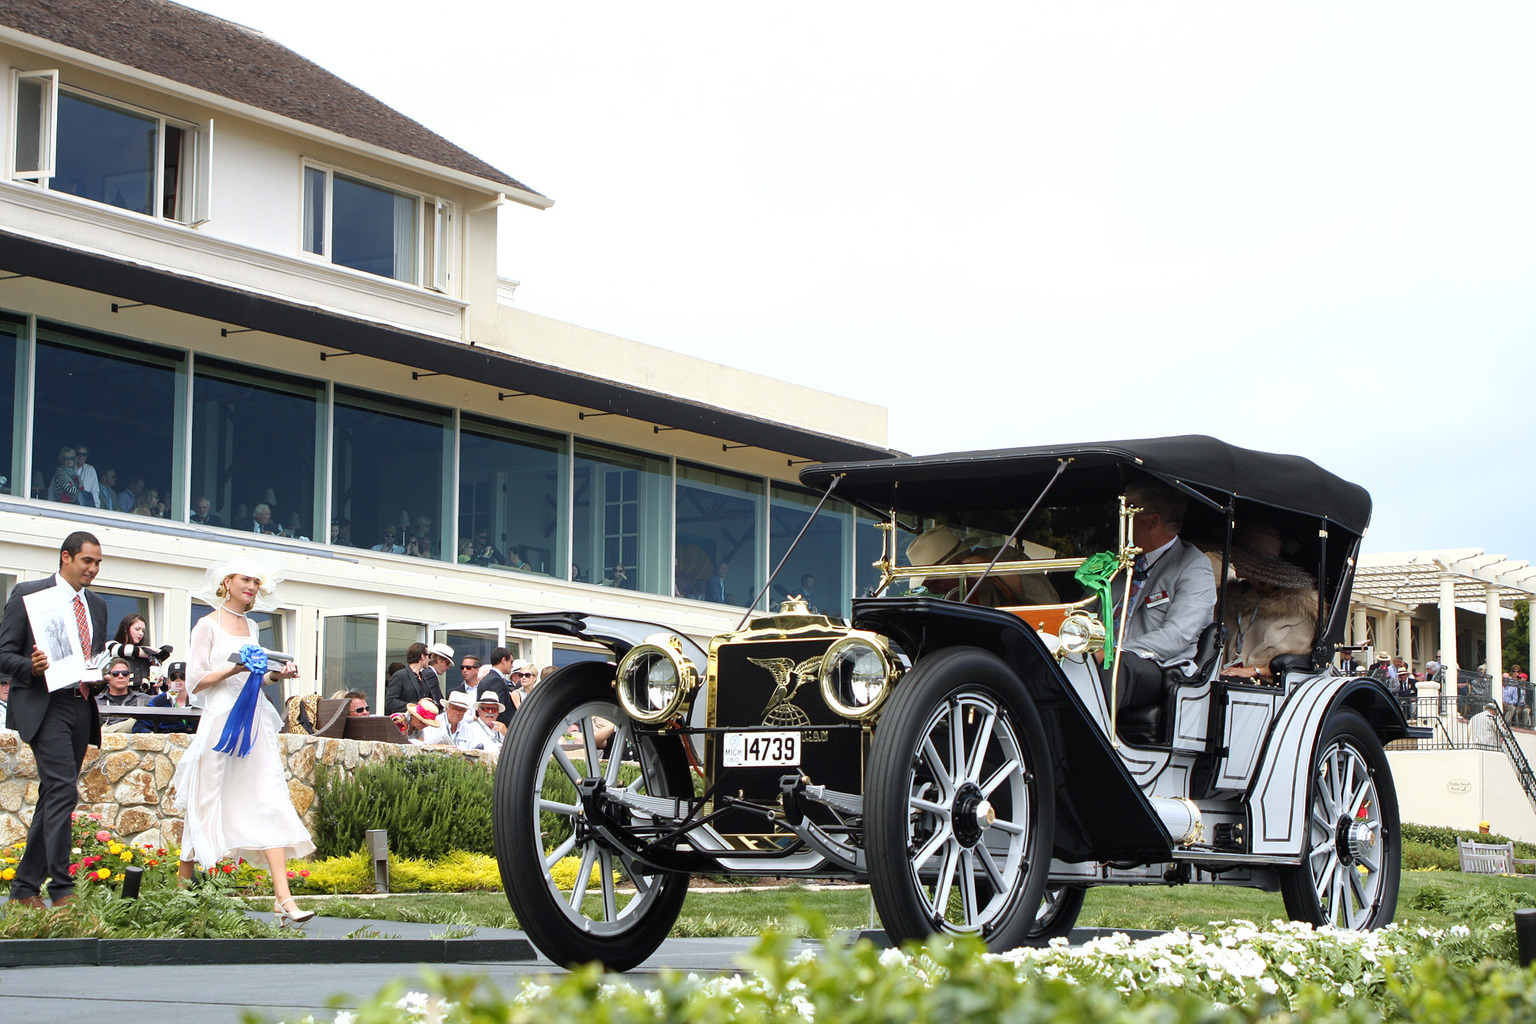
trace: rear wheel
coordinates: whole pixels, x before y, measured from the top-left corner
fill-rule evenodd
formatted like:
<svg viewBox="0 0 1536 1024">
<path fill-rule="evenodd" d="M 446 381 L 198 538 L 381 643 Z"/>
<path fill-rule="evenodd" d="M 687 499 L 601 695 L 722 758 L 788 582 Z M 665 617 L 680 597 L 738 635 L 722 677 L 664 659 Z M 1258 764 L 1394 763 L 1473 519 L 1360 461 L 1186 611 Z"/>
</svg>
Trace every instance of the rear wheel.
<svg viewBox="0 0 1536 1024">
<path fill-rule="evenodd" d="M 654 796 L 692 796 L 691 781 L 680 741 L 638 735 L 614 698 L 611 665 L 584 662 L 570 667 L 533 689 L 513 718 L 497 768 L 492 812 L 496 853 L 502 881 L 518 921 L 540 951 L 561 966 L 600 961 L 610 970 L 625 971 L 648 958 L 666 937 L 675 922 L 688 889 L 689 875 L 652 873 L 606 842 L 590 825 L 578 788 L 584 780 L 601 779 L 607 790 Z M 628 749 L 638 757 L 639 775 L 627 783 L 620 783 L 621 753 Z M 561 890 L 555 867 L 568 858 L 575 859 L 574 883 L 570 891 Z M 651 828 L 655 821 L 638 813 L 615 811 L 627 828 Z M 616 755 L 608 758 L 598 749 L 603 720 L 616 728 L 606 747 Z M 553 776 L 560 795 L 546 795 L 546 772 Z M 636 892 L 619 893 L 615 873 Z"/>
<path fill-rule="evenodd" d="M 1065 885 L 1048 887 L 1043 898 L 1028 936 L 1031 941 L 1040 942 L 1068 935 L 1075 926 L 1083 907 L 1086 890 L 1086 886 Z"/>
<path fill-rule="evenodd" d="M 1028 941 L 1045 889 L 1050 863 L 1054 822 L 1052 774 L 1043 728 L 1029 694 L 1011 670 L 996 656 L 975 648 L 951 648 L 920 660 L 893 694 L 874 732 L 866 781 L 866 839 L 872 895 L 888 935 L 898 943 L 939 934 L 978 934 L 994 949 L 1011 949 Z"/>
<path fill-rule="evenodd" d="M 1302 865 L 1281 869 L 1281 887 L 1287 912 L 1293 919 L 1351 930 L 1369 930 L 1392 922 L 1399 889 L 1401 852 L 1397 800 L 1384 748 L 1366 720 L 1351 708 L 1337 708 L 1326 719 L 1308 789 L 1307 836 Z"/>
</svg>

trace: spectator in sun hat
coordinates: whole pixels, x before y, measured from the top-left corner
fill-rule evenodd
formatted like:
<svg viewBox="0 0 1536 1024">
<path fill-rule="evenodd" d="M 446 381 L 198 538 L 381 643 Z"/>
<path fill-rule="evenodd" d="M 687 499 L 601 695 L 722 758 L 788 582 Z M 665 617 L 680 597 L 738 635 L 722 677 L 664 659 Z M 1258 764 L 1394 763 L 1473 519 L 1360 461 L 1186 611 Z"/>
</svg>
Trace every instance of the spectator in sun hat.
<svg viewBox="0 0 1536 1024">
<path fill-rule="evenodd" d="M 507 726 L 499 722 L 499 716 L 504 709 L 500 700 L 493 695 L 488 694 L 481 697 L 477 705 L 476 715 L 471 732 L 473 738 L 470 745 L 480 749 L 496 749 L 500 747 L 507 733 Z"/>
<path fill-rule="evenodd" d="M 424 698 L 408 705 L 404 713 L 406 726 L 404 731 L 408 741 L 422 744 L 424 732 L 438 724 L 440 716 L 438 705 L 429 698 Z"/>
<path fill-rule="evenodd" d="M 430 680 L 431 696 L 440 701 L 446 698 L 447 687 L 445 683 L 455 655 L 454 649 L 445 643 L 440 642 L 428 645 L 426 655 L 427 668 L 423 671 L 422 676 L 424 683 Z"/>
<path fill-rule="evenodd" d="M 1231 554 L 1231 572 L 1242 582 L 1232 595 L 1226 613 L 1229 660 L 1222 675 L 1266 679 L 1271 677 L 1270 663 L 1275 657 L 1286 654 L 1310 654 L 1316 629 L 1318 598 L 1313 575 L 1282 558 L 1283 538 L 1277 527 L 1257 522 L 1235 532 Z"/>
<path fill-rule="evenodd" d="M 420 741 L 425 745 L 449 745 L 457 747 L 468 747 L 473 725 L 472 711 L 474 706 L 472 698 L 463 691 L 455 691 L 447 700 L 441 715 L 434 725 L 424 730 Z"/>
</svg>

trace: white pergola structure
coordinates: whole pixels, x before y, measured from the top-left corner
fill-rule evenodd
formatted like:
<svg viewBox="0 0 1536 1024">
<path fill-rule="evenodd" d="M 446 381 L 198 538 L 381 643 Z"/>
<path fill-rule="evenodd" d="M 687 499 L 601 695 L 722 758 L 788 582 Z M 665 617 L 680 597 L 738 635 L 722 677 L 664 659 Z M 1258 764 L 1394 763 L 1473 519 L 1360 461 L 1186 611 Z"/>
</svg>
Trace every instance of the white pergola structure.
<svg viewBox="0 0 1536 1024">
<path fill-rule="evenodd" d="M 1367 610 L 1379 609 L 1396 628 L 1396 647 L 1405 658 L 1410 654 L 1412 616 L 1418 606 L 1438 605 L 1440 661 L 1446 668 L 1441 696 L 1454 696 L 1458 669 L 1455 620 L 1456 606 L 1482 606 L 1485 615 L 1487 671 L 1492 678 L 1492 697 L 1502 706 L 1502 610 L 1536 597 L 1536 567 L 1477 549 L 1446 550 L 1362 555 L 1358 564 L 1351 603 L 1357 644 L 1365 635 Z M 1528 666 L 1536 666 L 1536 630 L 1532 630 Z"/>
</svg>

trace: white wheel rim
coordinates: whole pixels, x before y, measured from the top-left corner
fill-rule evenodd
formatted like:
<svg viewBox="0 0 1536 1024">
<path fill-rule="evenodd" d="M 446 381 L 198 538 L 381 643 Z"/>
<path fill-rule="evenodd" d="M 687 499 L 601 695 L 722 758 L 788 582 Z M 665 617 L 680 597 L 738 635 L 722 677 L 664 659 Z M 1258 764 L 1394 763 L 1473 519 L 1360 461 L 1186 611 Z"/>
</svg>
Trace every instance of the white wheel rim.
<svg viewBox="0 0 1536 1024">
<path fill-rule="evenodd" d="M 540 836 L 545 882 L 553 899 L 571 924 L 591 935 L 612 935 L 626 930 L 641 919 L 662 890 L 661 877 L 638 874 L 631 859 L 601 846 L 595 839 L 577 841 L 577 820 L 582 817 L 579 794 L 574 803 L 566 804 L 542 796 L 543 771 L 533 796 L 532 833 Z M 593 701 L 579 705 L 566 714 L 563 725 L 546 738 L 540 763 L 547 767 L 552 761 L 574 787 L 591 773 L 583 768 L 598 765 L 608 789 L 647 794 L 646 776 L 659 777 L 660 767 L 653 765 L 625 787 L 618 782 L 621 758 L 600 759 L 595 733 L 594 718 L 602 718 L 617 726 L 608 749 L 622 752 L 633 738 L 633 726 L 615 703 Z M 564 840 L 551 849 L 543 848 L 541 813 L 554 813 L 565 820 L 569 830 Z M 567 856 L 581 857 L 573 890 L 561 891 L 552 874 L 552 868 Z M 615 869 L 622 869 L 635 894 L 620 894 L 614 880 Z M 561 743 L 580 741 L 580 749 L 566 753 Z M 598 868 L 599 884 L 595 891 L 590 885 L 594 865 Z"/>
<path fill-rule="evenodd" d="M 1358 748 L 1341 739 L 1328 746 L 1319 760 L 1309 815 L 1307 867 L 1324 921 L 1341 929 L 1358 930 L 1366 928 L 1373 920 L 1384 882 L 1387 841 L 1378 792 L 1367 763 Z"/>
<path fill-rule="evenodd" d="M 1024 883 L 1026 843 L 1032 828 L 1033 806 L 1030 798 L 1028 769 L 1012 722 L 987 695 L 961 692 L 934 709 L 922 728 L 905 790 L 908 794 L 907 840 L 910 880 L 936 930 L 952 933 L 983 932 L 1010 909 Z M 967 795 L 979 794 L 992 813 L 978 815 Z M 985 827 L 977 818 L 992 818 Z M 978 830 L 981 838 L 968 843 Z"/>
</svg>

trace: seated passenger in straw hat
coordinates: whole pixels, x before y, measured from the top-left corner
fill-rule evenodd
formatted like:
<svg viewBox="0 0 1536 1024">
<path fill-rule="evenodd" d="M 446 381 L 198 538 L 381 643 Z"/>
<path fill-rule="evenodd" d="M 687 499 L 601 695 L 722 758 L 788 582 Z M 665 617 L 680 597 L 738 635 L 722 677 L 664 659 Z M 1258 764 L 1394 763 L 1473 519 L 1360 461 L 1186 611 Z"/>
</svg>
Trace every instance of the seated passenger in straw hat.
<svg viewBox="0 0 1536 1024">
<path fill-rule="evenodd" d="M 1271 680 L 1270 661 L 1283 654 L 1310 654 L 1317 624 L 1318 598 L 1314 576 L 1281 557 L 1282 539 L 1278 529 L 1267 524 L 1256 524 L 1239 529 L 1234 535 L 1231 570 L 1242 583 L 1229 596 L 1226 614 L 1229 660 L 1222 675 Z"/>
<path fill-rule="evenodd" d="M 1007 543 L 1007 538 L 996 534 L 964 530 L 941 525 L 927 531 L 912 540 L 906 549 L 910 565 L 979 565 L 978 574 L 1001 552 L 1000 562 L 1028 560 L 1031 556 L 1020 542 Z M 1061 599 L 1046 576 L 994 572 L 986 577 L 977 588 L 973 603 L 993 607 L 1057 604 Z M 912 587 L 924 586 L 933 593 L 954 600 L 962 600 L 976 581 L 974 576 L 966 579 L 929 577 L 912 579 Z"/>
</svg>

